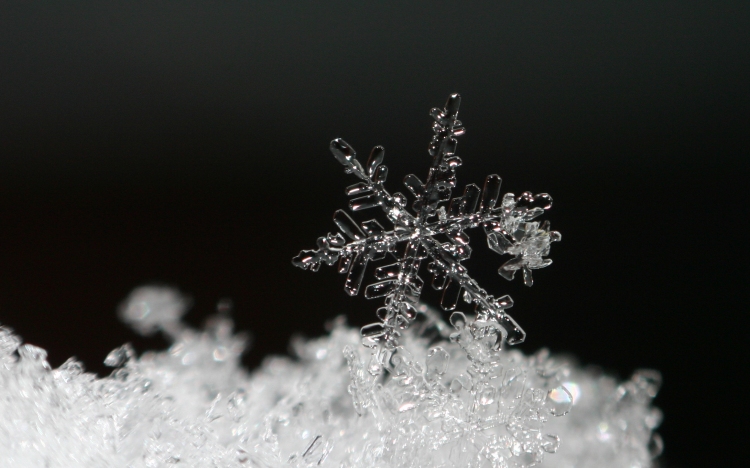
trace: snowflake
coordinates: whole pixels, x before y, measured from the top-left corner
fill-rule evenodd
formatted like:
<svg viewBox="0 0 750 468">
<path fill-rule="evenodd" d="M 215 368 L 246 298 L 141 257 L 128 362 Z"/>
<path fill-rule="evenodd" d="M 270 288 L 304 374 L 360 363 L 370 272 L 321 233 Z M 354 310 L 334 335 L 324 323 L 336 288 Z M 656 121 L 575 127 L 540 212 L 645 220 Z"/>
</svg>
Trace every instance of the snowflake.
<svg viewBox="0 0 750 468">
<path fill-rule="evenodd" d="M 338 272 L 347 274 L 345 289 L 349 295 L 357 295 L 361 287 L 367 265 L 371 261 L 383 260 L 389 254 L 396 258 L 396 263 L 378 267 L 373 273 L 378 281 L 364 288 L 367 299 L 385 297 L 385 305 L 377 311 L 380 321 L 361 328 L 364 345 L 372 347 L 382 344 L 391 349 L 398 346 L 399 330 L 408 327 L 418 314 L 418 303 L 424 282 L 418 275 L 423 260 L 428 260 L 427 269 L 432 275 L 431 287 L 443 291 L 441 305 L 445 311 L 455 310 L 460 297 L 475 306 L 477 320 L 488 323 L 487 338 L 493 341 L 492 348 L 499 349 L 503 342 L 514 344 L 524 342 L 525 332 L 505 310 L 514 304 L 509 295 L 496 298 L 489 294 L 471 277 L 461 262 L 472 254 L 466 230 L 482 226 L 490 249 L 497 253 L 512 255 L 499 269 L 500 275 L 509 280 L 521 269 L 525 285 L 532 286 L 532 270 L 548 266 L 552 261 L 546 258 L 552 242 L 561 240 L 560 232 L 550 231 L 548 220 L 541 224 L 534 220 L 553 204 L 551 197 L 545 193 L 534 195 L 526 191 L 519 196 L 509 193 L 500 198 L 501 178 L 497 175 L 487 176 L 483 189 L 474 184 L 466 185 L 463 195 L 452 197 L 452 190 L 456 185 L 455 171 L 463 162 L 456 152 L 457 138 L 466 131 L 457 117 L 461 97 L 455 93 L 449 97 L 444 109 L 432 108 L 434 135 L 428 149 L 433 162 L 424 183 L 412 174 L 405 177 L 404 184 L 414 196 L 413 214 L 407 210 L 407 198 L 401 193 L 391 194 L 383 187 L 388 171 L 383 162 L 384 148 L 376 145 L 364 166 L 357 160 L 354 149 L 341 138 L 331 141 L 330 150 L 347 172 L 362 180 L 346 189 L 347 195 L 356 197 L 349 202 L 351 211 L 380 207 L 394 227 L 388 231 L 374 218 L 358 225 L 343 209 L 335 211 L 334 222 L 342 233 L 331 233 L 317 239 L 317 250 L 304 250 L 292 260 L 295 266 L 317 272 L 321 264 L 333 265 L 338 260 Z"/>
</svg>

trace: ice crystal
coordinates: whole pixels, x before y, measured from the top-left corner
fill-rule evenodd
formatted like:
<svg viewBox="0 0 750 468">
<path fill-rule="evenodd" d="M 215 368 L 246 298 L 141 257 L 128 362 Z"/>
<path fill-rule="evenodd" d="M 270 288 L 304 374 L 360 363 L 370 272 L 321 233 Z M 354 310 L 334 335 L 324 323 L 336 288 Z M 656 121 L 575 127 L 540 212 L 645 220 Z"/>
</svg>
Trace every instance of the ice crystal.
<svg viewBox="0 0 750 468">
<path fill-rule="evenodd" d="M 348 205 L 352 211 L 380 207 L 394 228 L 388 231 L 374 218 L 358 225 L 344 210 L 335 211 L 334 222 L 347 239 L 338 232 L 317 239 L 317 250 L 303 250 L 292 262 L 296 266 L 317 272 L 321 264 L 331 265 L 338 260 L 338 272 L 347 274 L 345 291 L 353 296 L 359 293 L 368 263 L 393 255 L 397 262 L 376 268 L 374 275 L 379 281 L 365 288 L 365 298 L 385 297 L 385 306 L 378 310 L 380 321 L 363 327 L 361 331 L 365 345 L 374 346 L 379 343 L 388 348 L 398 347 L 400 334 L 415 318 L 424 281 L 419 276 L 421 261 L 429 259 L 427 269 L 432 275 L 431 287 L 443 291 L 441 307 L 449 312 L 455 309 L 460 298 L 475 305 L 475 312 L 482 322 L 488 340 L 495 339 L 494 347 L 499 348 L 504 341 L 513 345 L 525 340 L 525 332 L 505 310 L 514 304 L 508 295 L 496 298 L 480 287 L 461 263 L 472 255 L 466 230 L 482 227 L 486 235 L 489 248 L 495 252 L 514 256 L 500 267 L 499 273 L 509 281 L 521 269 L 525 285 L 532 286 L 532 270 L 547 266 L 553 262 L 545 257 L 549 252 L 551 242 L 560 241 L 560 233 L 550 230 L 548 220 L 541 224 L 534 220 L 553 204 L 551 197 L 545 193 L 534 195 L 527 191 L 518 196 L 508 192 L 500 199 L 501 178 L 497 175 L 487 176 L 482 190 L 475 184 L 466 185 L 462 196 L 452 197 L 452 190 L 456 185 L 456 170 L 463 162 L 456 153 L 457 139 L 465 130 L 457 117 L 461 98 L 457 93 L 449 97 L 444 109 L 432 108 L 434 136 L 428 148 L 432 161 L 425 183 L 412 174 L 405 177 L 404 184 L 414 196 L 413 214 L 408 211 L 406 197 L 400 193 L 391 194 L 383 187 L 388 171 L 383 164 L 384 148 L 376 145 L 363 167 L 350 145 L 341 139 L 331 141 L 330 150 L 347 172 L 362 180 L 346 189 L 348 195 L 356 197 Z"/>
<path fill-rule="evenodd" d="M 454 327 L 442 322 L 438 313 L 422 306 L 415 325 L 403 333 L 404 350 L 392 355 L 384 368 L 370 365 L 371 352 L 359 345 L 360 335 L 340 318 L 331 322 L 329 336 L 308 340 L 297 338 L 291 343 L 295 357 L 268 357 L 257 371 L 248 374 L 239 363 L 247 338 L 232 333 L 232 322 L 224 312 L 212 317 L 204 330 L 194 330 L 181 323 L 169 350 L 136 355 L 129 345 L 116 349 L 107 360 L 117 369 L 103 379 L 84 371 L 83 364 L 72 358 L 55 370 L 48 365 L 44 349 L 23 343 L 9 328 L 0 327 L 0 466 L 19 468 L 148 468 L 177 466 L 235 468 L 327 467 L 342 468 L 409 467 L 526 467 L 542 462 L 545 467 L 612 468 L 646 467 L 661 448 L 661 440 L 652 432 L 662 417 L 650 404 L 659 387 L 658 373 L 642 370 L 623 383 L 542 351 L 528 357 L 515 349 L 496 354 L 496 364 L 487 369 L 475 367 L 461 338 L 430 344 L 439 333 L 464 333 L 467 325 L 454 320 Z M 139 289 L 123 308 L 185 304 L 176 291 Z M 175 324 L 167 313 L 151 324 L 161 329 Z M 145 330 L 137 321 L 155 319 L 144 315 L 129 321 L 138 330 Z M 175 300 L 170 304 L 160 301 L 168 296 Z"/>
</svg>

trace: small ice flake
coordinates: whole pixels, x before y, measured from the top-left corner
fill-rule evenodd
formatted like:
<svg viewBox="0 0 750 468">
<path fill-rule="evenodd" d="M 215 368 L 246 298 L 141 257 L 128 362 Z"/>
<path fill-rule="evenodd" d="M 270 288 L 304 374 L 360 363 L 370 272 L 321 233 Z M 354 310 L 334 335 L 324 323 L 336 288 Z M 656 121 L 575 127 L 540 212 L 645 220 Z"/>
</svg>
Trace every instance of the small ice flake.
<svg viewBox="0 0 750 468">
<path fill-rule="evenodd" d="M 360 292 L 368 263 L 390 256 L 397 262 L 377 268 L 374 275 L 378 281 L 364 288 L 367 299 L 385 297 L 385 306 L 378 311 L 379 322 L 362 327 L 363 344 L 372 347 L 381 345 L 391 349 L 398 347 L 399 330 L 407 328 L 416 317 L 424 282 L 419 275 L 423 260 L 427 262 L 427 271 L 432 274 L 432 288 L 443 291 L 441 305 L 445 311 L 455 310 L 460 299 L 473 304 L 478 318 L 495 323 L 502 330 L 491 346 L 497 350 L 504 341 L 511 345 L 523 342 L 526 334 L 505 310 L 514 304 L 507 295 L 497 299 L 480 287 L 461 263 L 470 257 L 472 251 L 466 230 L 483 227 L 490 250 L 513 257 L 500 267 L 499 274 L 510 281 L 517 271 L 522 270 L 525 285 L 532 286 L 532 270 L 552 264 L 547 257 L 551 243 L 560 240 L 560 233 L 549 230 L 549 222 L 532 221 L 552 206 L 552 198 L 545 193 L 535 195 L 529 192 L 500 196 L 501 180 L 498 175 L 487 176 L 482 190 L 475 184 L 466 185 L 462 195 L 453 197 L 451 193 L 457 184 L 455 171 L 463 162 L 456 154 L 457 138 L 466 132 L 457 118 L 461 97 L 453 93 L 443 109 L 431 109 L 434 135 L 429 147 L 432 163 L 424 182 L 412 174 L 405 176 L 404 184 L 414 197 L 413 214 L 406 209 L 406 198 L 400 193 L 391 194 L 383 187 L 389 170 L 383 164 L 385 149 L 375 146 L 364 166 L 357 159 L 355 150 L 341 138 L 331 141 L 330 150 L 348 174 L 352 174 L 361 180 L 347 188 L 346 193 L 353 198 L 348 206 L 354 212 L 379 207 L 394 227 L 388 231 L 375 219 L 358 224 L 343 210 L 335 211 L 334 222 L 342 234 L 330 233 L 318 239 L 316 250 L 304 250 L 292 260 L 295 266 L 317 272 L 321 264 L 332 265 L 338 261 L 338 272 L 346 274 L 345 291 L 353 296 Z"/>
<path fill-rule="evenodd" d="M 104 364 L 109 367 L 119 367 L 125 364 L 131 360 L 135 357 L 135 351 L 132 346 L 128 343 L 127 343 L 111 351 L 104 360 Z"/>
<path fill-rule="evenodd" d="M 174 331 L 175 326 L 179 326 L 181 318 L 189 307 L 189 301 L 175 289 L 167 287 L 155 286 L 144 286 L 134 289 L 119 308 L 119 315 L 121 319 L 135 329 L 139 334 L 149 335 L 159 330 L 169 332 Z"/>
<path fill-rule="evenodd" d="M 21 343 L 21 341 L 19 337 L 13 334 L 12 329 L 4 326 L 0 326 L 0 359 L 11 356 L 17 350 Z"/>
</svg>

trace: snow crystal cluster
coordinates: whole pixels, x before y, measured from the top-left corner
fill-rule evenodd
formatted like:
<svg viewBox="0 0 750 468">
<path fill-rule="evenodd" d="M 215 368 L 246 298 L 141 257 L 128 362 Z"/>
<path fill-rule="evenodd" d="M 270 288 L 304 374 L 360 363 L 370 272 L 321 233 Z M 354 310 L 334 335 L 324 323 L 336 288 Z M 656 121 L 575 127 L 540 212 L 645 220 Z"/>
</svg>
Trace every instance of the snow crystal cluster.
<svg viewBox="0 0 750 468">
<path fill-rule="evenodd" d="M 294 357 L 269 357 L 254 373 L 247 373 L 238 360 L 247 343 L 244 336 L 232 333 L 232 322 L 224 312 L 212 317 L 202 331 L 192 329 L 174 320 L 186 303 L 175 291 L 154 287 L 135 290 L 121 310 L 121 316 L 138 330 L 159 328 L 174 340 L 169 350 L 136 356 L 128 344 L 111 352 L 106 361 L 116 369 L 104 379 L 85 372 L 82 364 L 72 358 L 56 369 L 51 369 L 41 348 L 25 344 L 7 328 L 0 328 L 0 466 L 17 468 L 128 467 L 385 467 L 524 467 L 540 463 L 550 467 L 648 467 L 662 445 L 654 430 L 662 416 L 650 403 L 659 388 L 659 373 L 642 370 L 622 384 L 598 372 L 582 369 L 543 350 L 528 357 L 517 351 L 494 351 L 490 343 L 476 338 L 476 322 L 454 320 L 452 325 L 442 322 L 437 313 L 421 305 L 413 326 L 403 332 L 402 345 L 381 367 L 376 350 L 361 347 L 359 331 L 346 326 L 342 318 L 331 323 L 329 336 L 308 340 L 293 340 Z"/>
<path fill-rule="evenodd" d="M 339 138 L 330 143 L 333 156 L 360 181 L 348 188 L 351 211 L 380 207 L 392 229 L 386 230 L 375 218 L 358 224 L 343 209 L 335 212 L 334 221 L 341 232 L 319 237 L 316 250 L 304 250 L 292 260 L 295 266 L 314 271 L 337 262 L 339 272 L 347 274 L 345 289 L 351 296 L 359 293 L 368 263 L 392 257 L 396 262 L 375 268 L 376 282 L 364 288 L 366 298 L 386 298 L 377 314 L 379 321 L 355 331 L 340 318 L 331 323 L 329 336 L 292 342 L 294 357 L 268 357 L 258 370 L 248 373 L 239 363 L 248 340 L 234 333 L 226 302 L 202 330 L 193 330 L 180 321 L 190 302 L 174 289 L 147 286 L 135 290 L 119 309 L 120 318 L 141 334 L 162 333 L 173 343 L 166 352 L 146 352 L 139 357 L 128 344 L 112 351 L 104 362 L 115 370 L 105 379 L 85 372 L 81 363 L 72 358 L 57 369 L 50 369 L 44 349 L 25 344 L 8 329 L 0 327 L 0 466 L 30 467 L 239 467 L 432 468 L 443 467 L 524 468 L 539 465 L 569 468 L 646 468 L 661 453 L 662 441 L 654 431 L 661 421 L 661 412 L 650 404 L 660 386 L 659 372 L 642 369 L 624 383 L 541 350 L 530 357 L 506 347 L 524 341 L 525 333 L 506 310 L 514 304 L 510 296 L 492 297 L 469 275 L 462 262 L 472 254 L 466 230 L 482 227 L 490 250 L 511 257 L 498 272 L 510 281 L 520 269 L 525 284 L 532 285 L 532 270 L 548 266 L 550 243 L 560 240 L 560 234 L 534 220 L 552 206 L 549 194 L 500 195 L 500 177 L 488 176 L 482 189 L 469 183 L 461 196 L 451 196 L 462 160 L 456 154 L 456 138 L 465 132 L 457 117 L 460 97 L 452 94 L 444 108 L 432 110 L 434 136 L 428 148 L 433 161 L 424 183 L 412 174 L 403 181 L 414 197 L 410 213 L 404 194 L 391 194 L 383 187 L 387 174 L 382 146 L 374 148 L 365 166 L 357 160 L 353 148 Z M 424 283 L 419 274 L 424 260 L 434 289 L 443 291 L 441 303 L 449 318 L 419 302 Z M 474 307 L 470 314 L 457 310 L 460 298 Z"/>
</svg>

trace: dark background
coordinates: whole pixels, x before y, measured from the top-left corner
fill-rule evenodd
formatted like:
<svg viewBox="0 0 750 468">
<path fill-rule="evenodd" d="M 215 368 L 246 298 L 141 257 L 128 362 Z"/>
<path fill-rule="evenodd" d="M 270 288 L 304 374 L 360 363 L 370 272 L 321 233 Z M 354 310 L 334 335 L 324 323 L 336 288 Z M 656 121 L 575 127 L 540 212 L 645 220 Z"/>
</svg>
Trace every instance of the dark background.
<svg viewBox="0 0 750 468">
<path fill-rule="evenodd" d="M 461 92 L 467 135 L 460 139 L 459 187 L 498 172 L 507 191 L 550 192 L 556 204 L 547 216 L 564 239 L 552 249 L 553 266 L 536 272 L 534 288 L 501 279 L 494 272 L 503 260 L 483 248 L 484 236 L 476 231 L 470 270 L 492 294 L 511 293 L 517 304 L 510 312 L 528 332 L 525 353 L 543 346 L 573 354 L 625 377 L 640 366 L 661 369 L 665 383 L 656 403 L 665 411 L 666 466 L 735 466 L 744 440 L 748 387 L 739 384 L 748 367 L 746 323 L 748 209 L 747 205 L 750 108 L 750 2 L 577 2 L 573 5 L 485 2 L 380 3 L 366 6 L 361 2 L 84 2 L 4 2 L 0 10 L 0 321 L 13 327 L 29 342 L 45 347 L 54 366 L 74 354 L 100 374 L 107 351 L 129 340 L 140 350 L 167 345 L 161 338 L 140 338 L 115 319 L 116 306 L 134 286 L 153 281 L 176 285 L 195 299 L 187 320 L 198 325 L 224 296 L 234 299 L 237 327 L 254 332 L 255 340 L 246 362 L 252 368 L 268 353 L 284 353 L 291 333 L 321 334 L 324 321 L 344 312 L 356 326 L 372 321 L 377 304 L 343 294 L 343 278 L 330 269 L 314 274 L 293 268 L 289 259 L 334 227 L 330 215 L 347 201 L 342 189 L 354 182 L 328 152 L 328 141 L 341 135 L 365 157 L 374 144 L 385 145 L 391 192 L 404 190 L 399 181 L 409 172 L 426 175 L 431 107 L 442 105 L 450 92 Z"/>
</svg>

